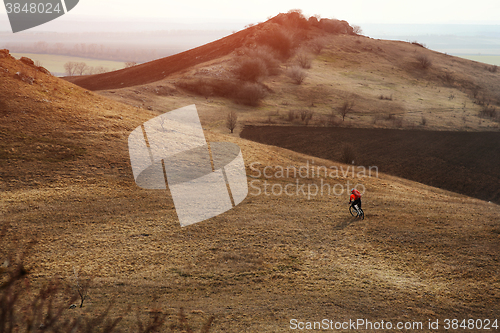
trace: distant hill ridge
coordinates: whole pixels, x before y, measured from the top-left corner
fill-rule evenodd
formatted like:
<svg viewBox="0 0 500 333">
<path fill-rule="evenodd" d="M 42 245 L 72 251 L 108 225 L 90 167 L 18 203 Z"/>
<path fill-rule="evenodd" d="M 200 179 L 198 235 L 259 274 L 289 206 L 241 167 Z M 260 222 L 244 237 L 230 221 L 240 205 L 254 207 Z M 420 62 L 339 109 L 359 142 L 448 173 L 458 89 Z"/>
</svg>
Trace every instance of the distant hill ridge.
<svg viewBox="0 0 500 333">
<path fill-rule="evenodd" d="M 228 55 L 240 47 L 258 44 L 272 44 L 275 32 L 280 30 L 294 35 L 294 43 L 299 43 L 319 34 L 355 34 L 354 29 L 345 21 L 313 17 L 307 19 L 298 11 L 292 11 L 288 13 L 281 13 L 265 22 L 252 26 L 223 38 L 187 51 L 136 66 L 108 73 L 86 76 L 66 77 L 67 80 L 82 87 L 93 91 L 114 89 L 146 84 L 161 80 L 174 73 L 188 69 L 196 65 Z"/>
</svg>

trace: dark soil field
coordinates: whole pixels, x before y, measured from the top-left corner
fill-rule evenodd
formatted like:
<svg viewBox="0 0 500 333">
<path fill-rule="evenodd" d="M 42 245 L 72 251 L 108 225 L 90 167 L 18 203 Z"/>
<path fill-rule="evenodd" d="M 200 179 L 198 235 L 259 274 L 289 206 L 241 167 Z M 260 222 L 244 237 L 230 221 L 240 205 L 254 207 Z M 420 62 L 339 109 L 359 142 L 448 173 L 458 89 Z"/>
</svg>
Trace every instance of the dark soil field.
<svg viewBox="0 0 500 333">
<path fill-rule="evenodd" d="M 342 162 L 342 151 L 345 144 L 350 143 L 354 148 L 354 164 L 361 166 L 377 166 L 380 172 L 387 173 L 411 180 L 500 204 L 500 132 L 455 132 L 381 129 L 334 128 L 273 126 L 247 126 L 241 133 L 241 138 L 284 148 L 318 157 Z"/>
</svg>

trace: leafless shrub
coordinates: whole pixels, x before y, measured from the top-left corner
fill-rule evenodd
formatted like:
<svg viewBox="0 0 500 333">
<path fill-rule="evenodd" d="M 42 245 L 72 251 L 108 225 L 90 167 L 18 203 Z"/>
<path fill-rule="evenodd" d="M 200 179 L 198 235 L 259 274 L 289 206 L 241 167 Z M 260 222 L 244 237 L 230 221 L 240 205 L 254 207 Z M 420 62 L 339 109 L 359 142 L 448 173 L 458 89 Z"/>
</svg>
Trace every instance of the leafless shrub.
<svg viewBox="0 0 500 333">
<path fill-rule="evenodd" d="M 236 96 L 236 101 L 246 105 L 253 106 L 257 106 L 262 99 L 267 95 L 265 89 L 256 83 L 245 83 L 238 92 Z"/>
<path fill-rule="evenodd" d="M 308 110 L 302 110 L 299 112 L 301 120 L 304 121 L 307 116 L 308 112 Z"/>
<path fill-rule="evenodd" d="M 125 68 L 129 68 L 137 65 L 137 62 L 133 61 L 127 61 L 129 62 L 125 62 Z"/>
<path fill-rule="evenodd" d="M 382 94 L 379 97 L 380 100 L 387 100 L 392 101 L 393 99 L 392 93 L 390 96 L 386 96 Z"/>
<path fill-rule="evenodd" d="M 293 42 L 293 38 L 287 30 L 283 28 L 277 28 L 263 33 L 257 37 L 257 43 L 260 45 L 266 45 L 270 47 L 276 51 L 281 60 L 286 60 L 292 56 L 294 47 Z"/>
<path fill-rule="evenodd" d="M 424 116 L 421 117 L 421 122 L 419 123 L 423 126 L 426 126 L 427 124 L 427 118 Z"/>
<path fill-rule="evenodd" d="M 318 38 L 309 43 L 309 47 L 314 54 L 319 55 L 323 49 L 324 49 L 327 42 L 325 39 L 321 38 Z"/>
<path fill-rule="evenodd" d="M 309 122 L 310 122 L 313 117 L 313 112 L 309 110 L 302 110 L 298 113 L 300 114 L 300 118 L 307 126 Z"/>
<path fill-rule="evenodd" d="M 479 116 L 483 118 L 488 118 L 494 120 L 499 120 L 500 118 L 500 114 L 496 109 L 496 108 L 492 106 L 486 105 L 487 106 L 483 106 L 482 110 L 479 112 Z"/>
<path fill-rule="evenodd" d="M 343 143 L 341 147 L 341 151 L 340 160 L 343 163 L 349 164 L 353 163 L 356 157 L 355 150 L 355 146 L 350 143 Z"/>
<path fill-rule="evenodd" d="M 361 27 L 358 25 L 352 25 L 353 31 L 354 34 L 358 35 L 362 35 L 363 31 Z"/>
<path fill-rule="evenodd" d="M 233 71 L 237 78 L 243 81 L 256 82 L 258 81 L 267 75 L 267 67 L 265 62 L 260 58 L 254 58 L 246 57 L 243 59 L 239 59 L 236 66 Z"/>
<path fill-rule="evenodd" d="M 89 298 L 89 293 L 91 281 L 91 278 L 84 276 L 83 276 L 82 272 L 78 273 L 75 268 L 73 268 L 74 276 L 74 280 L 71 286 L 75 293 L 79 296 L 80 300 L 80 306 L 78 307 L 82 308 L 85 300 Z"/>
<path fill-rule="evenodd" d="M 445 72 L 444 74 L 440 76 L 441 80 L 449 86 L 453 86 L 455 83 L 455 79 L 453 75 L 449 72 Z"/>
<path fill-rule="evenodd" d="M 478 96 L 481 88 L 478 86 L 477 86 L 471 89 L 470 97 L 471 95 L 475 100 Z"/>
<path fill-rule="evenodd" d="M 498 69 L 498 66 L 497 65 L 493 65 L 488 67 L 488 71 L 490 71 L 492 73 L 496 73 Z"/>
<path fill-rule="evenodd" d="M 347 114 L 351 112 L 352 111 L 355 104 L 355 102 L 353 98 L 348 98 L 350 99 L 345 99 L 342 104 L 338 109 L 338 112 L 342 118 L 342 121 L 344 121 Z"/>
<path fill-rule="evenodd" d="M 237 122 L 237 117 L 238 119 L 236 112 L 233 110 L 231 110 L 228 114 L 226 120 L 226 126 L 233 134 L 233 130 L 236 128 Z"/>
<path fill-rule="evenodd" d="M 287 72 L 287 76 L 291 78 L 295 84 L 299 85 L 304 81 L 307 76 L 306 72 L 301 68 L 298 66 L 292 66 Z"/>
<path fill-rule="evenodd" d="M 416 57 L 416 59 L 419 65 L 422 69 L 428 69 L 432 64 L 431 60 L 427 57 L 429 56 L 423 55 L 421 54 Z"/>
<path fill-rule="evenodd" d="M 267 75 L 278 75 L 280 72 L 280 63 L 278 59 L 278 56 L 274 50 L 270 47 L 266 45 L 262 45 L 254 48 L 246 48 L 241 51 L 247 56 L 252 59 L 261 59 L 265 64 L 267 71 Z"/>
<path fill-rule="evenodd" d="M 303 51 L 299 53 L 298 53 L 296 57 L 296 60 L 299 66 L 304 69 L 310 69 L 312 66 L 312 59 L 308 54 Z"/>
<path fill-rule="evenodd" d="M 288 121 L 293 122 L 295 120 L 296 116 L 295 111 L 293 110 L 289 110 L 288 113 Z"/>
<path fill-rule="evenodd" d="M 306 116 L 303 121 L 304 121 L 305 125 L 307 126 L 311 120 L 312 120 L 314 116 L 314 112 L 309 110 L 308 110 L 306 114 Z"/>
</svg>

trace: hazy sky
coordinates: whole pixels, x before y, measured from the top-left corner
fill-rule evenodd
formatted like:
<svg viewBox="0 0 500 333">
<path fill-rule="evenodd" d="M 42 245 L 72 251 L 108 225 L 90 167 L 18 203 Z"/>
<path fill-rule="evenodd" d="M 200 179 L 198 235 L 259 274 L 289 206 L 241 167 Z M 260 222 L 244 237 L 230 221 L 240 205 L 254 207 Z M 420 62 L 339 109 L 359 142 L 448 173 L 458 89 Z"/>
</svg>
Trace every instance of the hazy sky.
<svg viewBox="0 0 500 333">
<path fill-rule="evenodd" d="M 306 15 L 318 14 L 324 17 L 334 17 L 351 21 L 370 23 L 433 23 L 462 22 L 467 21 L 477 23 L 487 21 L 495 21 L 500 23 L 500 0 L 416 0 L 412 1 L 398 0 L 343 0 L 339 1 L 325 0 L 265 0 L 243 1 L 225 0 L 221 1 L 191 0 L 176 1 L 154 0 L 133 1 L 127 0 L 81 0 L 75 13 L 89 15 L 100 13 L 107 16 L 165 17 L 204 18 L 228 19 L 233 18 L 255 20 L 264 20 L 270 16 L 296 8 L 302 9 Z"/>
<path fill-rule="evenodd" d="M 324 0 L 262 0 L 246 1 L 224 0 L 209 1 L 203 0 L 144 0 L 140 1 L 122 0 L 80 0 L 77 6 L 62 19 L 69 20 L 73 17 L 92 16 L 100 16 L 101 20 L 135 18 L 144 19 L 151 18 L 180 19 L 191 21 L 198 19 L 227 20 L 245 21 L 249 23 L 257 23 L 265 20 L 269 17 L 296 8 L 302 9 L 306 16 L 317 14 L 323 17 L 342 19 L 354 24 L 371 23 L 467 23 L 500 24 L 500 0 L 416 0 L 412 1 L 396 0 L 344 0 L 340 1 Z M 0 16 L 6 17 L 5 7 L 0 5 Z M 0 30 L 7 30 L 3 23 Z M 82 31 L 86 28 L 82 26 Z"/>
</svg>

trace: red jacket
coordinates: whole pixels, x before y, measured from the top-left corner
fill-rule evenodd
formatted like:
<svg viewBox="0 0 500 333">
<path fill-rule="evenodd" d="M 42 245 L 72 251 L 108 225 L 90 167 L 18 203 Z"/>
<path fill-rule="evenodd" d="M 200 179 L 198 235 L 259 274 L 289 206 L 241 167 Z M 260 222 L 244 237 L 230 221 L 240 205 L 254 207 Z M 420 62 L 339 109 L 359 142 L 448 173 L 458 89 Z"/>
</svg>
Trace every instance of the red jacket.
<svg viewBox="0 0 500 333">
<path fill-rule="evenodd" d="M 351 202 L 361 198 L 361 194 L 358 190 L 354 190 L 352 194 L 350 196 L 350 200 Z"/>
</svg>

